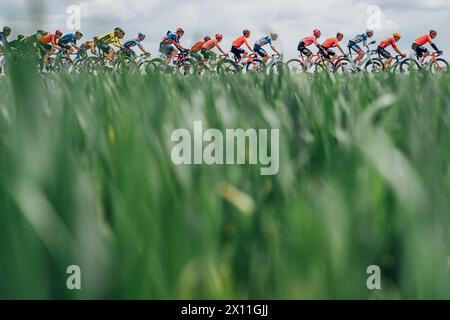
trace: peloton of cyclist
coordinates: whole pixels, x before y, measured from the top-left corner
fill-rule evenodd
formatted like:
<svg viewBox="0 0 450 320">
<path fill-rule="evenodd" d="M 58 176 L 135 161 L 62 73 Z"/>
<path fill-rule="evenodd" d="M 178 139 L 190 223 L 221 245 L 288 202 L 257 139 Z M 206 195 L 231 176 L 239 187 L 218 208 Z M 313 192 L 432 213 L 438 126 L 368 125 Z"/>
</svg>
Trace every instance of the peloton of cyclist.
<svg viewBox="0 0 450 320">
<path fill-rule="evenodd" d="M 269 60 L 269 55 L 263 47 L 268 44 L 269 44 L 271 48 L 276 54 L 280 55 L 280 54 L 274 46 L 273 47 L 272 41 L 276 41 L 278 38 L 278 34 L 274 32 L 271 32 L 270 35 L 264 37 L 260 39 L 255 42 L 253 50 L 257 53 L 263 58 L 263 62 L 265 63 Z"/>
<path fill-rule="evenodd" d="M 437 35 L 437 31 L 433 30 L 430 30 L 429 34 L 424 35 L 415 40 L 416 41 L 412 44 L 412 48 L 417 55 L 418 59 L 422 63 L 426 57 L 430 54 L 428 50 L 423 46 L 427 43 L 429 43 L 434 50 L 440 54 L 442 53 L 433 42 Z"/>
<path fill-rule="evenodd" d="M 324 57 L 330 59 L 331 56 L 331 60 L 333 63 L 337 60 L 337 56 L 336 54 L 331 48 L 337 47 L 343 55 L 346 55 L 340 44 L 340 41 L 342 41 L 344 37 L 343 33 L 338 32 L 336 36 L 336 38 L 330 38 L 326 39 L 324 43 L 322 43 L 322 47 L 319 51 Z"/>
<path fill-rule="evenodd" d="M 398 48 L 397 43 L 401 38 L 401 35 L 398 33 L 393 33 L 392 37 L 388 38 L 385 39 L 381 41 L 377 49 L 378 54 L 386 59 L 385 63 L 384 61 L 384 66 L 386 69 L 389 68 L 392 62 L 393 58 L 390 52 L 385 49 L 389 46 L 390 46 L 400 55 L 404 57 L 407 55 Z"/>
<path fill-rule="evenodd" d="M 254 54 L 256 54 L 249 44 L 247 39 L 249 38 L 251 33 L 248 29 L 244 29 L 246 30 L 243 30 L 243 36 L 238 37 L 238 38 L 233 41 L 231 50 L 230 51 L 234 54 L 236 62 L 236 63 L 240 63 L 241 59 L 245 59 L 246 58 L 248 54 L 245 50 L 240 47 L 244 44 L 245 44 L 250 51 Z"/>
<path fill-rule="evenodd" d="M 177 28 L 175 33 L 168 31 L 166 35 L 163 39 L 160 44 L 159 51 L 165 56 L 168 63 L 170 63 L 171 60 L 175 58 L 177 53 L 176 49 L 180 51 L 185 51 L 185 48 L 181 45 L 180 40 L 183 36 L 185 31 L 181 28 Z"/>
<path fill-rule="evenodd" d="M 361 42 L 364 46 L 368 46 L 367 41 L 368 39 L 373 37 L 374 33 L 373 30 L 366 30 L 366 32 L 358 35 L 349 41 L 347 46 L 350 52 L 353 51 L 357 54 L 356 59 L 355 57 L 354 62 L 359 65 L 362 61 L 365 55 L 365 53 L 359 45 Z"/>
</svg>

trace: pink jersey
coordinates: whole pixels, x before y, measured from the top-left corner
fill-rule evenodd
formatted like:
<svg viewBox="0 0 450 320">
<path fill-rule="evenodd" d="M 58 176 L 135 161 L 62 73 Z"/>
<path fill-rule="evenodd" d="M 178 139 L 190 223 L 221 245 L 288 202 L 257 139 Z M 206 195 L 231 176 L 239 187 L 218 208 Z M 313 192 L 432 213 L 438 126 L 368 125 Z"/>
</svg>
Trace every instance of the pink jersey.
<svg viewBox="0 0 450 320">
<path fill-rule="evenodd" d="M 305 45 L 306 46 L 310 46 L 312 44 L 318 45 L 318 43 L 317 38 L 313 35 L 311 36 L 305 37 L 302 41 Z"/>
</svg>

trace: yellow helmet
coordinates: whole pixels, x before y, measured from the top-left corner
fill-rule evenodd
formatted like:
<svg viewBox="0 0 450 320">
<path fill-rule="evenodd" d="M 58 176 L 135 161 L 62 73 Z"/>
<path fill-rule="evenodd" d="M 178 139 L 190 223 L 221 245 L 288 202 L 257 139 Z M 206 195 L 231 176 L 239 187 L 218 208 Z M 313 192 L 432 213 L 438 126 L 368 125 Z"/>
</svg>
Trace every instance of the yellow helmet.
<svg viewBox="0 0 450 320">
<path fill-rule="evenodd" d="M 393 35 L 392 36 L 400 39 L 401 38 L 401 34 L 399 33 L 393 33 Z"/>
</svg>

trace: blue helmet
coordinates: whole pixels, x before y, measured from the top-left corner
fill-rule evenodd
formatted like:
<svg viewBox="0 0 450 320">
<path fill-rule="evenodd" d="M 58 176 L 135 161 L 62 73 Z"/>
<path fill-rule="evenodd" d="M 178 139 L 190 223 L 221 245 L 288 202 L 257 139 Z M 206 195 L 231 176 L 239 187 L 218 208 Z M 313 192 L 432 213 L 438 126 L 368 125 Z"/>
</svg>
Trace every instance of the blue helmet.
<svg viewBox="0 0 450 320">
<path fill-rule="evenodd" d="M 138 34 L 138 37 L 142 37 L 145 38 L 145 34 L 141 32 Z"/>
</svg>

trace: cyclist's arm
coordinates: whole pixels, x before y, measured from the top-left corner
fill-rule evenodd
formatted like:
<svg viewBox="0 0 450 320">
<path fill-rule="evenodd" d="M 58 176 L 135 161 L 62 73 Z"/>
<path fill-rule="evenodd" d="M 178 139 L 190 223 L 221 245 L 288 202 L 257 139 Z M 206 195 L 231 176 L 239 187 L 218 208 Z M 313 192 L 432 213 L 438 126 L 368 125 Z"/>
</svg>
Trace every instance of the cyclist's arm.
<svg viewBox="0 0 450 320">
<path fill-rule="evenodd" d="M 398 47 L 394 47 L 394 49 L 399 55 L 406 56 L 406 53 L 402 52 Z"/>
<path fill-rule="evenodd" d="M 225 55 L 228 55 L 228 53 L 226 53 L 220 45 L 221 44 L 217 44 L 217 47 L 220 52 Z"/>
<path fill-rule="evenodd" d="M 346 55 L 340 44 L 336 44 L 337 48 L 339 49 L 342 54 L 342 55 Z"/>
<path fill-rule="evenodd" d="M 172 43 L 174 44 L 176 48 L 180 51 L 184 51 L 186 49 L 180 44 L 182 43 L 176 42 Z"/>
<path fill-rule="evenodd" d="M 148 54 L 148 53 L 142 45 L 138 45 L 138 48 L 143 52 L 141 53 L 147 54 Z"/>
<path fill-rule="evenodd" d="M 254 54 L 256 54 L 253 49 L 249 44 L 247 40 L 245 40 L 245 43 L 248 49 Z"/>
<path fill-rule="evenodd" d="M 440 51 L 434 43 L 431 43 L 431 47 L 436 51 L 439 52 Z"/>
<path fill-rule="evenodd" d="M 274 44 L 270 44 L 270 46 L 273 51 L 279 55 L 281 54 L 277 51 L 277 49 L 272 45 Z"/>
</svg>

